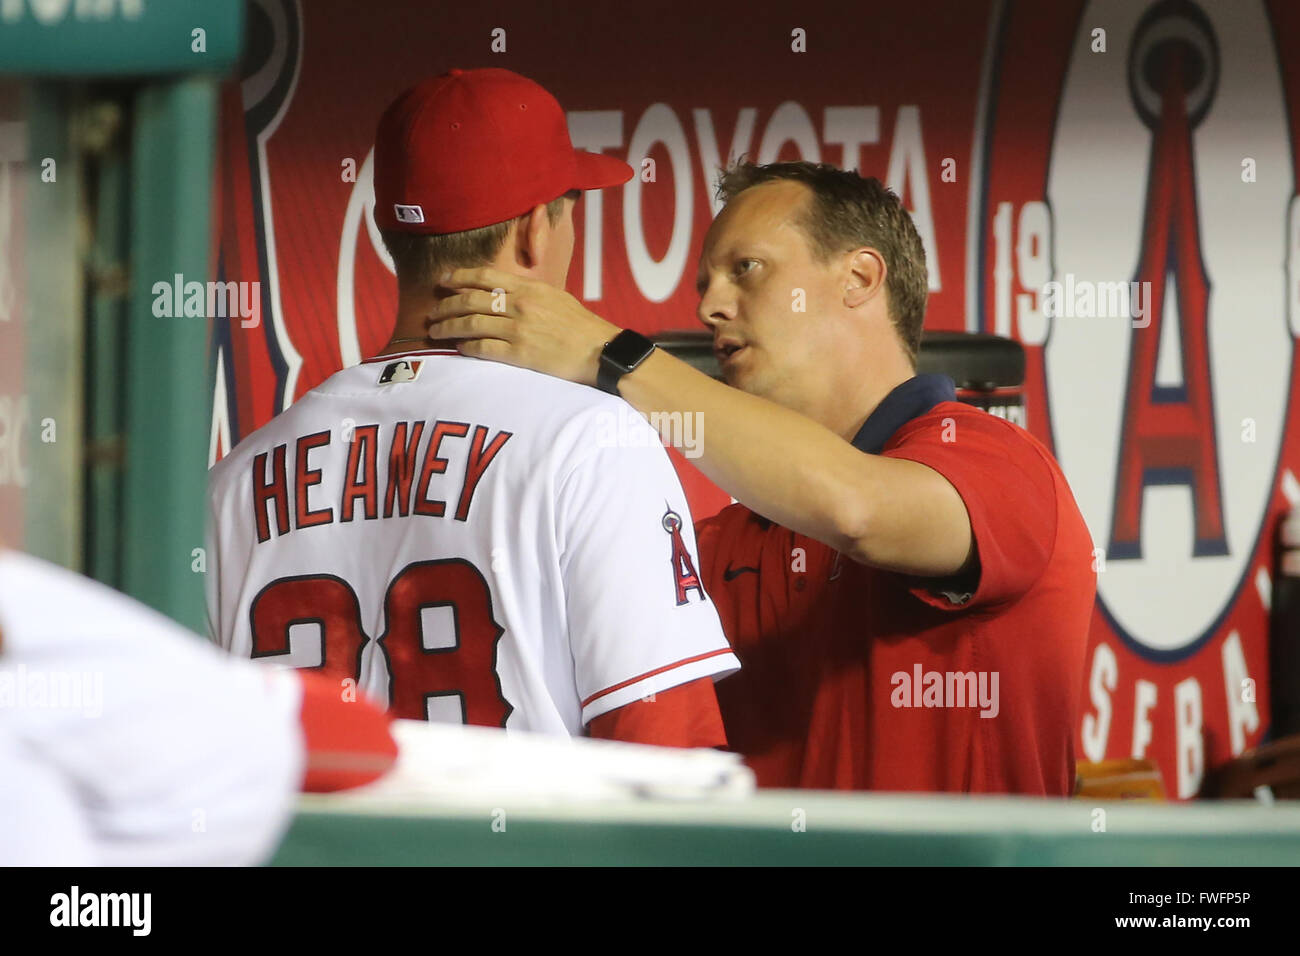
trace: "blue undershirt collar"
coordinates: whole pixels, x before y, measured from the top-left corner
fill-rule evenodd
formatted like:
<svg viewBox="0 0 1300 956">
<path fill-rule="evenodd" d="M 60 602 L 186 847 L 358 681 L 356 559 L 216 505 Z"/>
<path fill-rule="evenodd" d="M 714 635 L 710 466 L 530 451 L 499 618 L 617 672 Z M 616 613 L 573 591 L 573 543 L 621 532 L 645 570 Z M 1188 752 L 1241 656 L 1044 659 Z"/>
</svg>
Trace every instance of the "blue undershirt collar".
<svg viewBox="0 0 1300 956">
<path fill-rule="evenodd" d="M 956 400 L 955 385 L 947 375 L 927 373 L 916 375 L 895 387 L 879 404 L 863 424 L 851 443 L 858 450 L 871 454 L 880 454 L 889 439 L 909 421 L 928 412 L 939 403 Z"/>
</svg>

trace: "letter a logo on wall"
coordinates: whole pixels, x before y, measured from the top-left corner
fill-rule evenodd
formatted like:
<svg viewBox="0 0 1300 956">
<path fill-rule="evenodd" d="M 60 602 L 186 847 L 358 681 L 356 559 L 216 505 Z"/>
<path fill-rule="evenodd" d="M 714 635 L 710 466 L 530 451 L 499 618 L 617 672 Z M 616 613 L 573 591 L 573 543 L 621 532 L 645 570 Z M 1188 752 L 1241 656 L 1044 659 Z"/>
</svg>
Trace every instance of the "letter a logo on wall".
<svg viewBox="0 0 1300 956">
<path fill-rule="evenodd" d="M 1140 261 L 1135 280 L 1151 290 L 1147 315 L 1134 319 L 1115 499 L 1107 557 L 1113 561 L 1140 557 L 1143 492 L 1148 485 L 1180 485 L 1189 488 L 1195 513 L 1194 556 L 1226 554 L 1207 343 L 1209 283 L 1204 269 L 1197 211 L 1192 132 L 1212 105 L 1219 64 L 1213 36 L 1203 14 L 1194 7 L 1180 8 L 1180 15 L 1168 16 L 1168 9 L 1160 5 L 1149 12 L 1136 31 L 1129 58 L 1130 89 L 1137 112 L 1153 133 Z M 1181 382 L 1161 385 L 1156 370 L 1166 323 L 1178 325 L 1167 332 L 1181 344 Z"/>
<path fill-rule="evenodd" d="M 1287 111 L 1278 68 L 1259 62 L 1277 48 L 1263 2 L 1091 0 L 1079 23 L 1108 23 L 1109 54 L 1087 55 L 1087 30 L 1077 36 L 1058 107 L 1046 189 L 1053 225 L 1052 280 L 1064 283 L 1136 283 L 1138 314 L 1118 316 L 1102 310 L 1054 316 L 1043 355 L 1054 447 L 1096 543 L 1105 550 L 1106 571 L 1098 576 L 1099 609 L 1123 641 L 1143 658 L 1170 663 L 1190 656 L 1216 633 L 1249 579 L 1277 479 L 1294 344 L 1286 320 L 1286 216 L 1294 188 Z M 1240 174 L 1243 137 L 1268 158 L 1275 180 L 1242 184 Z M 1268 423 L 1249 446 L 1235 440 L 1246 418 Z"/>
</svg>

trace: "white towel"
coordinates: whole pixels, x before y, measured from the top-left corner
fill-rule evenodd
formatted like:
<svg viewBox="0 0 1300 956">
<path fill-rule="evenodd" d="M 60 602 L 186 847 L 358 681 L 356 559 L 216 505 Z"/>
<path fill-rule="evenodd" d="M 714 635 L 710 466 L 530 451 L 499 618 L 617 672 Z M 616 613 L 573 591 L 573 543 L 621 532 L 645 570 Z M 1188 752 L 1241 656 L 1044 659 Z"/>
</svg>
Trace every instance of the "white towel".
<svg viewBox="0 0 1300 956">
<path fill-rule="evenodd" d="M 400 747 L 396 767 L 376 783 L 346 792 L 349 800 L 475 803 L 505 799 L 543 803 L 643 797 L 675 800 L 744 798 L 755 790 L 754 776 L 737 755 L 704 748 L 679 749 L 582 738 L 571 738 L 411 720 L 395 720 L 392 731 Z"/>
</svg>

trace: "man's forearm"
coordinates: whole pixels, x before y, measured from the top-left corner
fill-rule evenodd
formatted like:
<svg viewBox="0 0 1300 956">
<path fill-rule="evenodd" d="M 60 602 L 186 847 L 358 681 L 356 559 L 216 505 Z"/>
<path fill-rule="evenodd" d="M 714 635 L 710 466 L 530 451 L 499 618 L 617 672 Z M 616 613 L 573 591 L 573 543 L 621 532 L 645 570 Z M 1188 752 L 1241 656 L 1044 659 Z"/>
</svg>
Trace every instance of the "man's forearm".
<svg viewBox="0 0 1300 956">
<path fill-rule="evenodd" d="M 757 513 L 839 551 L 856 562 L 921 576 L 947 576 L 969 567 L 975 554 L 966 507 L 955 490 L 941 474 L 918 462 L 863 453 L 823 425 L 782 406 L 718 382 L 659 349 L 619 382 L 620 394 L 648 419 L 658 412 L 671 422 L 675 414 L 699 416 L 703 427 L 696 462 L 707 477 Z"/>
<path fill-rule="evenodd" d="M 849 551 L 868 519 L 871 463 L 865 456 L 821 424 L 776 404 L 725 385 L 658 349 L 646 361 L 619 381 L 620 395 L 647 418 L 661 412 L 670 421 L 680 416 L 698 416 L 700 456 L 692 460 L 707 477 L 753 510 L 778 523 L 843 551 Z"/>
</svg>

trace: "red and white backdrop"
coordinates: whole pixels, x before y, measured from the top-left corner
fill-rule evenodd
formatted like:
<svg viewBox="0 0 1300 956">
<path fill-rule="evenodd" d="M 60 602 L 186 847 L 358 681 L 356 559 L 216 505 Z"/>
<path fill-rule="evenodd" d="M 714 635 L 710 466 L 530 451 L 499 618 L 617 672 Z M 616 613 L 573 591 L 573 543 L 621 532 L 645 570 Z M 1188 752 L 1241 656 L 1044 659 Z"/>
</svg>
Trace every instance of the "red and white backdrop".
<svg viewBox="0 0 1300 956">
<path fill-rule="evenodd" d="M 216 323 L 213 458 L 333 372 L 373 352 L 389 335 L 396 289 L 372 219 L 372 131 L 385 104 L 409 84 L 452 67 L 506 66 L 540 81 L 566 106 L 574 142 L 655 171 L 580 204 L 570 291 L 616 322 L 645 332 L 694 327 L 694 264 L 711 217 L 717 164 L 731 157 L 820 160 L 879 176 L 903 196 L 926 244 L 930 267 L 929 329 L 996 332 L 1026 346 L 1028 426 L 1059 458 L 1095 538 L 1099 586 L 1076 744 L 1081 760 L 1144 755 L 1157 761 L 1172 793 L 1193 796 L 1205 771 L 1260 741 L 1268 729 L 1268 623 L 1276 520 L 1300 494 L 1300 427 L 1292 427 L 1294 336 L 1300 325 L 1300 223 L 1295 196 L 1300 108 L 1300 7 L 1285 0 L 1057 0 L 794 5 L 758 2 L 736 7 L 675 2 L 565 9 L 525 2 L 463 10 L 420 2 L 356 5 L 345 0 L 256 0 L 251 8 L 249 64 L 223 92 L 219 278 L 260 283 L 261 323 Z M 1149 282 L 1148 312 L 1136 322 L 1102 283 Z M 710 514 L 728 499 L 696 476 L 685 474 L 696 516 Z M 1061 283 L 1055 311 L 1044 290 Z"/>
</svg>

